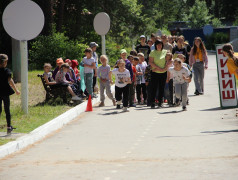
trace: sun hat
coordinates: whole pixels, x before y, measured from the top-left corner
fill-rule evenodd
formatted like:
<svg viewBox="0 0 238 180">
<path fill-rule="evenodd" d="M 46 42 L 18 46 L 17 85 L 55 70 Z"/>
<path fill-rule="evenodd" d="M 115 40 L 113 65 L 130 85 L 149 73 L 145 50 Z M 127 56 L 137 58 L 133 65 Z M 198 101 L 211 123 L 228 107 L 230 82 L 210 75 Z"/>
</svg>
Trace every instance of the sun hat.
<svg viewBox="0 0 238 180">
<path fill-rule="evenodd" d="M 90 48 L 97 46 L 98 48 L 98 44 L 96 42 L 92 42 L 89 44 Z"/>
<path fill-rule="evenodd" d="M 121 49 L 120 54 L 127 53 L 126 49 Z"/>
<path fill-rule="evenodd" d="M 145 38 L 145 35 L 141 35 L 140 38 Z"/>
<path fill-rule="evenodd" d="M 58 58 L 56 61 L 57 64 L 63 64 L 64 62 L 62 58 Z"/>
</svg>

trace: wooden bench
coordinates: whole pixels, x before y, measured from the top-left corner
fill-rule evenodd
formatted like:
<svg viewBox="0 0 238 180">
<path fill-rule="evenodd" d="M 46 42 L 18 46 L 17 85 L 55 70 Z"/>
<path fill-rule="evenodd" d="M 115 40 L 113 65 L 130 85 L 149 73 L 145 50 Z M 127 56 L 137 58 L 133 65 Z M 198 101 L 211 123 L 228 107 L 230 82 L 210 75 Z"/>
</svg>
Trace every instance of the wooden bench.
<svg viewBox="0 0 238 180">
<path fill-rule="evenodd" d="M 58 97 L 62 98 L 64 103 L 65 103 L 69 102 L 67 101 L 69 97 L 71 97 L 68 91 L 67 87 L 63 87 L 51 88 L 51 86 L 46 84 L 46 82 L 43 76 L 43 75 L 38 74 L 37 76 L 40 77 L 44 88 L 46 92 L 46 96 L 45 100 L 48 101 L 53 98 L 54 99 Z"/>
</svg>

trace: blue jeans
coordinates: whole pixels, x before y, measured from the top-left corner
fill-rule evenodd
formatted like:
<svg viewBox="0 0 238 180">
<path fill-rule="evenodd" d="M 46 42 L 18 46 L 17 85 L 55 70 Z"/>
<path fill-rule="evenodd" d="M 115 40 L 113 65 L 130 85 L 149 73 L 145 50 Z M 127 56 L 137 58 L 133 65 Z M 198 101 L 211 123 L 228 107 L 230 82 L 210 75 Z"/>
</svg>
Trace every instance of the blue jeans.
<svg viewBox="0 0 238 180">
<path fill-rule="evenodd" d="M 199 93 L 203 93 L 204 91 L 204 66 L 203 62 L 197 62 L 193 64 L 194 77 L 194 81 L 196 89 Z"/>
<path fill-rule="evenodd" d="M 86 87 L 88 93 L 92 96 L 93 88 L 93 73 L 85 73 L 85 74 L 84 78 Z"/>
</svg>

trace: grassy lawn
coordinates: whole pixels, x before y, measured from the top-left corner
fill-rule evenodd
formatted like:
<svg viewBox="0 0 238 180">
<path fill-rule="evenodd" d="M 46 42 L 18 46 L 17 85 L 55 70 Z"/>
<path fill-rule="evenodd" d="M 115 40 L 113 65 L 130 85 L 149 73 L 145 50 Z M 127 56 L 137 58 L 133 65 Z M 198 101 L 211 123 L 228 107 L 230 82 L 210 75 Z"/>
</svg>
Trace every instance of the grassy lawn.
<svg viewBox="0 0 238 180">
<path fill-rule="evenodd" d="M 37 76 L 37 74 L 41 74 L 44 72 L 40 71 L 33 71 L 29 72 L 29 113 L 30 114 L 26 115 L 21 111 L 21 95 L 18 96 L 15 94 L 11 96 L 11 108 L 12 122 L 12 126 L 18 128 L 12 132 L 21 133 L 28 133 L 38 127 L 42 125 L 68 110 L 72 108 L 66 104 L 67 105 L 54 106 L 46 105 L 43 103 L 45 98 L 45 91 L 41 81 Z M 6 132 L 6 123 L 5 114 L 4 110 L 2 114 L 0 117 L 0 131 L 2 132 Z M 11 140 L 1 139 L 0 137 L 0 144 L 3 144 Z M 17 86 L 20 91 L 21 89 L 21 84 L 19 83 L 18 82 Z"/>
</svg>

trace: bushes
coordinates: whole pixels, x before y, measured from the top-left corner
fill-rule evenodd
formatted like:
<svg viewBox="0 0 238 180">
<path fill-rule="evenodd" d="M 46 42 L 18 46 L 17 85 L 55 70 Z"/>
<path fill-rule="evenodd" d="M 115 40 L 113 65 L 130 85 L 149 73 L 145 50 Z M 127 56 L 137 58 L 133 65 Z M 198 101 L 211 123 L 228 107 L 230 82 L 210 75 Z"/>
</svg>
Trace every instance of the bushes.
<svg viewBox="0 0 238 180">
<path fill-rule="evenodd" d="M 79 43 L 78 41 L 69 40 L 69 38 L 62 33 L 53 33 L 53 35 L 49 36 L 40 36 L 36 38 L 36 40 L 31 43 L 30 42 L 29 59 L 29 69 L 42 69 L 44 63 L 51 63 L 53 67 L 54 65 L 55 67 L 55 62 L 58 57 L 62 57 L 64 59 L 78 59 L 80 62 L 84 54 L 84 51 L 87 46 L 87 45 Z"/>
<path fill-rule="evenodd" d="M 225 33 L 219 32 L 215 33 L 214 33 L 210 36 L 206 36 L 206 42 L 205 40 L 206 48 L 210 50 L 215 50 L 215 45 L 217 44 L 221 44 L 228 43 L 229 41 L 229 35 Z"/>
</svg>

